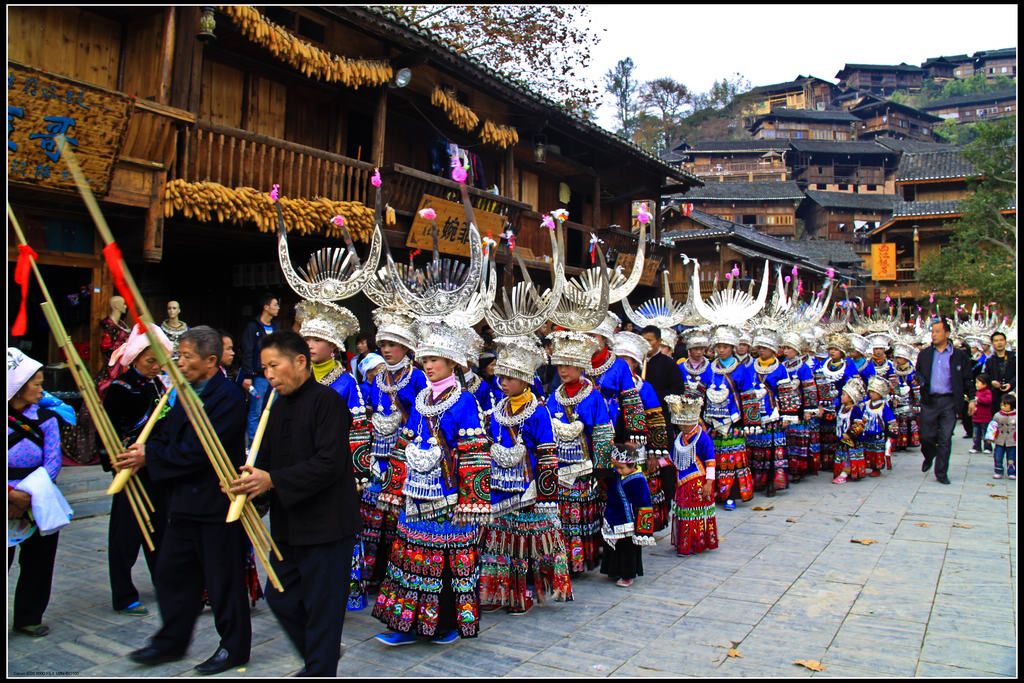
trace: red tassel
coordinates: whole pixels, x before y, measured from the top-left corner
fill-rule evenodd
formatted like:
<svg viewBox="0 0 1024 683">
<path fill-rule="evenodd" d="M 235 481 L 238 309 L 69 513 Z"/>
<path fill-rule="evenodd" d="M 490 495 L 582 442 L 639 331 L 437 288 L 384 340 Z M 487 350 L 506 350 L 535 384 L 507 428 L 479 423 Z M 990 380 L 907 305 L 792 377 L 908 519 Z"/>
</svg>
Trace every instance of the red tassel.
<svg viewBox="0 0 1024 683">
<path fill-rule="evenodd" d="M 18 244 L 19 256 L 16 264 L 14 276 L 15 282 L 21 286 L 21 301 L 18 314 L 14 325 L 11 331 L 11 336 L 20 336 L 25 334 L 27 330 L 26 302 L 32 261 L 38 259 L 38 255 L 29 245 Z"/>
<path fill-rule="evenodd" d="M 121 296 L 123 297 L 135 323 L 141 325 L 142 321 L 137 311 L 133 295 L 126 282 L 123 267 L 123 256 L 116 242 L 112 242 L 106 246 L 102 250 L 109 268 L 114 278 L 115 286 Z"/>
</svg>

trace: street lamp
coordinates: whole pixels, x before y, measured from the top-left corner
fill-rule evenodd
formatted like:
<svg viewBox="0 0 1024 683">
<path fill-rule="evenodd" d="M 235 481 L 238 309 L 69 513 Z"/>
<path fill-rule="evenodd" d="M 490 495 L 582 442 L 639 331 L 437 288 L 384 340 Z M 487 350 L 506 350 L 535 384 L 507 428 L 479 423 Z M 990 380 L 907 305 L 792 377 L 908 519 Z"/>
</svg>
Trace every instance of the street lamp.
<svg viewBox="0 0 1024 683">
<path fill-rule="evenodd" d="M 199 31 L 196 37 L 203 42 L 207 42 L 217 39 L 214 31 L 216 27 L 215 14 L 214 16 L 215 8 L 211 6 L 201 6 L 201 14 L 199 22 Z"/>
<path fill-rule="evenodd" d="M 407 66 L 398 70 L 395 74 L 391 82 L 391 85 L 396 88 L 404 88 L 411 80 L 412 75 L 411 70 Z"/>
<path fill-rule="evenodd" d="M 546 136 L 539 134 L 534 137 L 534 161 L 538 164 L 545 164 L 546 162 L 547 145 Z"/>
</svg>

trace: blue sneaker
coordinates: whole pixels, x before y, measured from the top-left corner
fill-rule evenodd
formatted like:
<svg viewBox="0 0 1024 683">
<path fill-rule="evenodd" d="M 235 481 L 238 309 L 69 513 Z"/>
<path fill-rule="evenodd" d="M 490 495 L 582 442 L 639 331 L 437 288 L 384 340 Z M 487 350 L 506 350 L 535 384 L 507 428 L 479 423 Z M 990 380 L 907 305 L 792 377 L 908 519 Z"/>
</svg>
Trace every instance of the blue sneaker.
<svg viewBox="0 0 1024 683">
<path fill-rule="evenodd" d="M 415 635 L 411 634 L 395 632 L 388 632 L 376 635 L 375 639 L 386 645 L 394 647 L 415 643 L 417 639 Z"/>
<path fill-rule="evenodd" d="M 724 505 L 725 510 L 735 510 L 736 508 L 736 504 L 734 500 L 732 499 L 728 499 Z"/>
<path fill-rule="evenodd" d="M 451 630 L 431 640 L 432 644 L 445 645 L 450 644 L 458 640 L 459 636 L 457 630 Z"/>
</svg>

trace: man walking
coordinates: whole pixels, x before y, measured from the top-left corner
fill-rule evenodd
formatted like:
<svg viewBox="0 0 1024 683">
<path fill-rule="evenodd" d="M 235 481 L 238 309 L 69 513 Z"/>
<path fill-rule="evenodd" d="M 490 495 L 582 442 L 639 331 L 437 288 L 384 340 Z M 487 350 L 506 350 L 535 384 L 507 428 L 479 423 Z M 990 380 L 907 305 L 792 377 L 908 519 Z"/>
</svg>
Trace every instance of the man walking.
<svg viewBox="0 0 1024 683">
<path fill-rule="evenodd" d="M 950 484 L 947 474 L 952 437 L 958 416 L 965 405 L 965 397 L 973 401 L 975 396 L 975 389 L 970 355 L 962 349 L 956 349 L 949 343 L 950 327 L 946 320 L 933 322 L 931 329 L 932 345 L 920 351 L 915 370 L 920 386 L 922 406 L 919 421 L 921 448 L 924 459 L 921 472 L 928 472 L 934 461 L 936 480 L 942 484 Z"/>
<path fill-rule="evenodd" d="M 301 676 L 336 677 L 354 545 L 362 524 L 349 445 L 349 433 L 352 417 L 345 400 L 331 387 L 318 383 L 311 372 L 309 348 L 302 336 L 292 331 L 280 331 L 264 337 L 260 343 L 262 361 L 271 384 L 280 394 L 271 409 L 266 433 L 257 458 L 257 467 L 243 466 L 243 476 L 232 483 L 232 494 L 246 494 L 250 499 L 269 490 L 272 535 L 284 559 L 279 562 L 272 556 L 271 562 L 285 590 L 281 593 L 267 586 L 265 593 L 269 606 L 306 663 Z"/>
<path fill-rule="evenodd" d="M 993 349 L 992 355 L 987 358 L 984 367 L 984 372 L 989 376 L 993 395 L 993 412 L 997 410 L 1001 403 L 1002 396 L 1008 393 L 1015 392 L 1016 384 L 1016 363 L 1015 354 L 1006 350 L 1006 335 L 1002 332 L 995 332 L 990 337 Z"/>
<path fill-rule="evenodd" d="M 242 384 L 243 389 L 250 394 L 247 420 L 246 439 L 247 446 L 251 442 L 255 434 L 263 406 L 263 400 L 269 388 L 269 382 L 264 376 L 261 364 L 259 347 L 260 339 L 278 329 L 278 322 L 275 320 L 280 310 L 279 298 L 268 293 L 262 296 L 260 300 L 261 311 L 255 319 L 249 321 L 243 333 L 242 340 L 241 372 L 244 376 Z"/>
</svg>

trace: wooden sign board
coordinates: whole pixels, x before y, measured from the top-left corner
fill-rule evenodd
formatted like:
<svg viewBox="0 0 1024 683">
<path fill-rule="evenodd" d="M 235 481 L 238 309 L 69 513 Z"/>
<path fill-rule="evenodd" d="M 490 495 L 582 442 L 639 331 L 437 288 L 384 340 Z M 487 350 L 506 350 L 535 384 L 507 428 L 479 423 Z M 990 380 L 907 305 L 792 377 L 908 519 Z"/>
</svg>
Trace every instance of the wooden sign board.
<svg viewBox="0 0 1024 683">
<path fill-rule="evenodd" d="M 653 286 L 662 261 L 661 257 L 645 257 L 643 269 L 639 283 L 648 286 Z M 620 252 L 617 256 L 615 267 L 621 266 L 623 271 L 624 276 L 628 277 L 635 261 L 635 253 L 624 253 Z"/>
<path fill-rule="evenodd" d="M 885 244 L 872 244 L 872 279 L 876 281 L 887 280 L 895 280 L 897 275 L 896 270 L 896 247 L 895 243 L 889 243 Z"/>
<path fill-rule="evenodd" d="M 63 134 L 73 150 L 94 193 L 107 195 L 114 166 L 133 107 L 130 96 L 89 85 L 8 61 L 8 181 L 51 189 L 77 192 L 74 181 L 65 163 L 61 159 L 61 152 L 56 137 Z"/>
<path fill-rule="evenodd" d="M 430 195 L 424 194 L 414 219 L 405 246 L 428 252 L 433 249 L 432 227 L 430 221 L 421 217 L 419 211 L 428 207 L 434 209 L 437 215 L 435 221 L 438 233 L 438 248 L 440 252 L 453 255 L 469 257 L 469 228 L 463 205 Z M 506 218 L 501 215 L 473 208 L 474 214 L 481 237 L 486 237 L 489 233 L 496 242 L 500 242 L 500 234 L 505 231 Z"/>
</svg>

